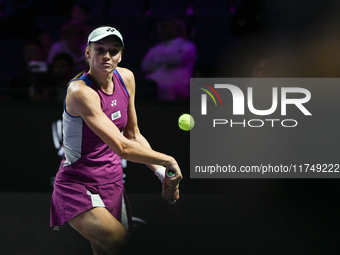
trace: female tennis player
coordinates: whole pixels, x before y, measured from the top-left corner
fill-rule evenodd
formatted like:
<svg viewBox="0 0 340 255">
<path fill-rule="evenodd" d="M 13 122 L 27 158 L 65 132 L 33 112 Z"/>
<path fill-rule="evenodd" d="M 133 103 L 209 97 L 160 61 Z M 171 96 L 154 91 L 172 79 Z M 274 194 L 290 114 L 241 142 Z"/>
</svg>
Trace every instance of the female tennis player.
<svg viewBox="0 0 340 255">
<path fill-rule="evenodd" d="M 51 228 L 58 229 L 67 222 L 82 235 L 90 241 L 94 254 L 118 254 L 126 241 L 127 231 L 131 226 L 131 215 L 127 198 L 123 184 L 123 173 L 121 163 L 121 158 L 134 162 L 146 164 L 163 181 L 163 189 L 162 196 L 171 203 L 179 198 L 179 183 L 182 178 L 181 170 L 173 157 L 152 150 L 148 142 L 141 134 L 138 127 L 134 102 L 135 96 L 135 83 L 133 74 L 130 70 L 116 66 L 121 62 L 124 44 L 122 36 L 114 27 L 99 27 L 91 32 L 89 36 L 85 55 L 90 71 L 78 74 L 69 84 L 64 103 L 63 123 L 64 145 L 65 154 L 56 177 L 51 205 Z M 170 169 L 175 172 L 175 177 L 169 178 L 165 173 Z"/>
</svg>

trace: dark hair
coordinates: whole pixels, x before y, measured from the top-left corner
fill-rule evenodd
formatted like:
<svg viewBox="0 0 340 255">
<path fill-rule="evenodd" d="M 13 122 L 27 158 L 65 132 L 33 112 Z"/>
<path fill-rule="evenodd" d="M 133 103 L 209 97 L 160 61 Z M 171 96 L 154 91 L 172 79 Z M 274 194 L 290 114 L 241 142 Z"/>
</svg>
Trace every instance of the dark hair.
<svg viewBox="0 0 340 255">
<path fill-rule="evenodd" d="M 75 77 L 70 80 L 70 82 L 73 80 L 78 78 L 82 76 L 84 72 L 85 71 L 82 71 L 78 73 Z"/>
<path fill-rule="evenodd" d="M 60 35 L 62 39 L 66 39 L 66 40 L 75 36 L 79 35 L 84 37 L 85 36 L 83 28 L 81 26 L 74 22 L 71 22 L 67 23 L 61 28 Z"/>
</svg>

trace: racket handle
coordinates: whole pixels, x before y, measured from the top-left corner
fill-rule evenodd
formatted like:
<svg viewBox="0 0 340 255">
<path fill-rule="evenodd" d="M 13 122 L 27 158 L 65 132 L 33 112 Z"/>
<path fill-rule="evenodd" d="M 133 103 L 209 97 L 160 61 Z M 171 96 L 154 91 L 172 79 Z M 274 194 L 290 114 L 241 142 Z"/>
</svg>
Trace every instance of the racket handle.
<svg viewBox="0 0 340 255">
<path fill-rule="evenodd" d="M 173 178 L 175 175 L 175 171 L 171 169 L 170 168 L 167 172 L 167 176 L 170 178 Z M 170 202 L 168 203 L 172 205 L 175 204 L 177 200 L 172 201 L 174 202 Z"/>
</svg>

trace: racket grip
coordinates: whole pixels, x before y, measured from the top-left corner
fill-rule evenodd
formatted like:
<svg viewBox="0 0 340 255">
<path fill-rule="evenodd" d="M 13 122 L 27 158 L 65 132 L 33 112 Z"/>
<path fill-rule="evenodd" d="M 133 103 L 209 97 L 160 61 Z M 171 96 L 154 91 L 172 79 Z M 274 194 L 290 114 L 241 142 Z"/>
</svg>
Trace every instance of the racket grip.
<svg viewBox="0 0 340 255">
<path fill-rule="evenodd" d="M 169 178 L 173 178 L 175 175 L 175 171 L 171 169 L 169 169 L 166 174 L 167 174 L 167 175 Z M 174 202 L 170 202 L 168 203 L 172 205 L 175 204 L 177 200 L 172 201 Z"/>
</svg>

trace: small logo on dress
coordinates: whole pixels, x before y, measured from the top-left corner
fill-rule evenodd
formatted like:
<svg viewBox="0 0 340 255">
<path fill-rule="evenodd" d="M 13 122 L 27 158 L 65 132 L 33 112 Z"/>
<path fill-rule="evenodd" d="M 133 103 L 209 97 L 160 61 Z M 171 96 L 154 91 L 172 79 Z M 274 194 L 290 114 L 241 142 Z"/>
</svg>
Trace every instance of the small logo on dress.
<svg viewBox="0 0 340 255">
<path fill-rule="evenodd" d="M 116 112 L 111 114 L 111 117 L 112 121 L 113 121 L 121 117 L 121 112 L 119 111 Z"/>
<path fill-rule="evenodd" d="M 111 106 L 115 106 L 117 104 L 117 100 L 116 99 L 111 102 Z"/>
</svg>

